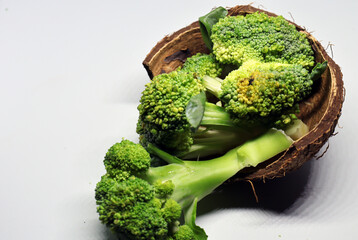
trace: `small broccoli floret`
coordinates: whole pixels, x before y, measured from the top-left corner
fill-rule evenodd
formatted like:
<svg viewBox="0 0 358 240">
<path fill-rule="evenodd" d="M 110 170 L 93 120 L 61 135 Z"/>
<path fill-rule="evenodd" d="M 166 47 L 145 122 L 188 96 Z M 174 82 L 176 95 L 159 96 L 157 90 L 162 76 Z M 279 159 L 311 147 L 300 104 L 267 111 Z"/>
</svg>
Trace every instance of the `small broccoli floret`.
<svg viewBox="0 0 358 240">
<path fill-rule="evenodd" d="M 226 111 L 229 112 L 234 122 L 239 125 L 255 125 L 260 124 L 282 126 L 287 125 L 297 118 L 293 115 L 298 112 L 298 107 L 297 103 L 302 100 L 311 93 L 313 82 L 311 75 L 305 68 L 300 65 L 295 64 L 271 63 L 262 63 L 252 60 L 245 62 L 240 68 L 231 72 L 224 80 L 214 79 L 207 77 L 204 78 L 204 86 L 209 85 L 210 90 L 222 101 Z"/>
<path fill-rule="evenodd" d="M 181 226 L 180 226 L 173 236 L 173 240 L 195 240 L 196 238 L 194 233 L 192 229 L 187 225 L 183 225 Z"/>
<path fill-rule="evenodd" d="M 97 210 L 100 216 L 100 220 L 108 226 L 113 229 L 119 227 L 125 229 L 123 226 L 128 224 L 128 221 L 121 221 L 121 217 L 132 212 L 134 207 L 139 203 L 147 204 L 149 206 L 153 205 L 154 192 L 153 187 L 143 180 L 132 176 L 125 180 L 115 179 L 117 178 L 112 178 L 107 175 L 106 177 L 102 177 L 101 181 L 97 184 L 96 191 L 96 198 L 98 206 Z M 132 194 L 135 192 L 137 194 Z"/>
<path fill-rule="evenodd" d="M 126 173 L 138 172 L 136 173 L 144 172 L 148 169 L 150 161 L 150 156 L 147 151 L 132 142 L 128 140 L 124 140 L 119 143 L 114 144 L 108 151 L 105 157 L 104 162 L 105 167 L 107 172 L 110 176 L 119 176 L 119 173 L 123 174 Z M 131 160 L 132 162 L 128 161 Z"/>
<path fill-rule="evenodd" d="M 147 167 L 146 172 L 141 169 L 137 171 L 137 160 L 141 166 L 145 161 L 149 164 L 150 158 L 142 152 L 146 151 L 141 145 L 124 140 L 110 148 L 106 155 L 104 162 L 106 168 L 110 171 L 105 174 L 97 185 L 95 191 L 96 202 L 98 206 L 99 219 L 117 234 L 124 235 L 130 239 L 175 239 L 179 240 L 206 239 L 205 231 L 195 224 L 197 202 L 212 192 L 216 188 L 243 168 L 256 165 L 272 157 L 288 148 L 292 144 L 293 140 L 279 130 L 272 129 L 256 139 L 249 141 L 220 157 L 204 161 L 184 161 L 163 151 L 150 143 L 147 147 L 147 151 L 167 162 L 169 164 L 159 167 Z M 123 161 L 125 156 L 128 164 L 118 164 L 118 155 Z M 185 226 L 180 226 L 179 221 L 183 213 Z M 144 158 L 139 160 L 138 155 Z"/>
<path fill-rule="evenodd" d="M 190 130 L 190 125 L 187 120 L 185 114 L 185 109 L 191 97 L 200 93 L 204 88 L 193 74 L 189 74 L 177 71 L 173 71 L 173 72 L 156 76 L 151 82 L 147 84 L 145 89 L 142 94 L 138 108 L 139 112 L 139 122 L 137 126 L 137 131 L 145 140 L 149 142 L 167 146 L 167 149 L 178 149 L 180 146 L 180 150 L 188 149 L 193 142 Z"/>
<path fill-rule="evenodd" d="M 300 64 L 309 70 L 314 64 L 314 58 L 313 51 L 304 33 L 297 31 L 295 26 L 286 21 L 282 16 L 270 17 L 264 13 L 258 13 L 234 16 L 229 16 L 222 18 L 212 27 L 211 38 L 213 45 L 213 52 L 219 62 L 241 65 L 245 61 L 252 59 L 265 62 L 277 62 L 293 64 Z"/>
<path fill-rule="evenodd" d="M 182 69 L 180 70 L 188 73 L 195 74 L 198 76 L 202 77 L 206 75 L 209 76 L 213 77 L 217 77 L 221 75 L 222 71 L 222 65 L 216 60 L 214 55 L 213 54 L 209 54 L 197 53 L 197 54 L 192 56 L 192 57 L 187 58 L 186 62 L 184 63 Z"/>
</svg>

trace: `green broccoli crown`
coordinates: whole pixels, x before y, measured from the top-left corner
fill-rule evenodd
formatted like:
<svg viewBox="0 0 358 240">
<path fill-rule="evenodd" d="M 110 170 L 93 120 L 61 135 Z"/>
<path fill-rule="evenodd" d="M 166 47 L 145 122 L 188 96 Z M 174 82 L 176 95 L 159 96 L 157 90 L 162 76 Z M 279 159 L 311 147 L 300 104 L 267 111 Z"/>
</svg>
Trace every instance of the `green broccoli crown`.
<svg viewBox="0 0 358 240">
<path fill-rule="evenodd" d="M 96 186 L 95 197 L 97 204 L 101 204 L 102 202 L 106 200 L 107 194 L 111 188 L 116 182 L 116 179 L 112 177 L 111 177 L 107 174 L 106 174 L 102 176 L 100 181 L 98 182 Z"/>
<path fill-rule="evenodd" d="M 309 69 L 314 66 L 314 60 L 313 51 L 304 33 L 297 31 L 294 25 L 285 20 L 282 16 L 270 17 L 264 13 L 257 12 L 252 14 L 233 16 L 229 16 L 222 18 L 213 26 L 212 30 L 211 39 L 213 43 L 213 52 L 219 62 L 241 65 L 244 62 L 250 59 L 254 59 L 265 62 L 277 62 L 295 64 L 299 64 Z"/>
<path fill-rule="evenodd" d="M 142 122 L 150 124 L 156 125 L 158 130 L 178 130 L 185 129 L 188 125 L 185 115 L 185 108 L 191 97 L 198 94 L 204 89 L 199 80 L 191 74 L 178 71 L 172 71 L 174 72 L 161 74 L 153 78 L 153 80 L 147 84 L 145 89 L 142 94 L 138 108 Z"/>
<path fill-rule="evenodd" d="M 121 142 L 113 145 L 108 151 L 104 161 L 107 172 L 96 185 L 95 193 L 95 197 L 98 207 L 99 219 L 114 231 L 120 234 L 124 234 L 128 239 L 169 239 L 173 233 L 173 229 L 177 224 L 181 215 L 181 206 L 174 200 L 169 198 L 173 192 L 174 186 L 170 181 L 166 181 L 158 182 L 153 185 L 146 181 L 135 175 L 144 175 L 148 168 L 149 158 L 149 153 L 140 145 L 123 139 Z"/>
<path fill-rule="evenodd" d="M 192 229 L 187 225 L 181 225 L 183 226 L 179 226 L 178 230 L 175 233 L 173 237 L 173 240 L 195 240 L 196 238 L 194 233 Z"/>
<path fill-rule="evenodd" d="M 170 180 L 162 182 L 163 181 L 158 181 L 153 184 L 155 186 L 156 194 L 159 198 L 167 198 L 171 196 L 174 190 L 174 186 L 175 187 L 172 181 Z"/>
<path fill-rule="evenodd" d="M 121 142 L 113 145 L 108 151 L 104 159 L 104 164 L 107 172 L 110 176 L 115 177 L 113 176 L 120 177 L 118 176 L 124 177 L 129 174 L 134 174 L 138 175 L 144 172 L 149 168 L 150 164 L 151 158 L 147 151 L 143 147 L 128 140 L 122 140 Z"/>
<path fill-rule="evenodd" d="M 221 88 L 220 98 L 224 103 L 225 110 L 230 113 L 232 117 L 238 124 L 249 123 L 253 123 L 259 120 L 275 123 L 275 118 L 280 118 L 285 122 L 292 112 L 286 110 L 295 108 L 297 102 L 301 100 L 310 93 L 313 82 L 308 71 L 300 65 L 276 63 L 261 63 L 254 61 L 246 61 L 239 69 L 232 72 L 226 77 L 222 83 Z M 286 114 L 284 118 L 282 119 L 282 114 Z"/>
<path fill-rule="evenodd" d="M 145 89 L 142 94 L 138 108 L 139 112 L 139 121 L 137 127 L 137 133 L 144 136 L 144 139 L 148 142 L 155 143 L 164 146 L 168 149 L 188 149 L 193 141 L 191 135 L 190 126 L 185 114 L 185 109 L 191 97 L 200 93 L 204 88 L 201 84 L 199 79 L 193 74 L 189 74 L 185 72 L 177 71 L 172 72 L 159 75 L 153 78 L 153 80 L 147 84 Z"/>
<path fill-rule="evenodd" d="M 113 181 L 105 197 L 101 201 L 97 200 L 99 217 L 100 220 L 114 231 L 125 235 L 131 239 L 166 239 L 170 234 L 172 224 L 179 219 L 181 212 L 181 206 L 173 200 L 167 201 L 154 197 L 155 189 L 147 182 L 139 178 L 133 176 L 124 181 Z M 97 186 L 96 192 L 101 191 L 101 181 Z"/>
<path fill-rule="evenodd" d="M 182 71 L 193 74 L 196 74 L 201 77 L 205 76 L 205 75 L 213 77 L 217 77 L 221 75 L 222 71 L 222 67 L 220 63 L 218 62 L 213 54 L 208 54 L 198 53 L 188 58 L 187 59 L 183 66 L 181 70 Z"/>
</svg>

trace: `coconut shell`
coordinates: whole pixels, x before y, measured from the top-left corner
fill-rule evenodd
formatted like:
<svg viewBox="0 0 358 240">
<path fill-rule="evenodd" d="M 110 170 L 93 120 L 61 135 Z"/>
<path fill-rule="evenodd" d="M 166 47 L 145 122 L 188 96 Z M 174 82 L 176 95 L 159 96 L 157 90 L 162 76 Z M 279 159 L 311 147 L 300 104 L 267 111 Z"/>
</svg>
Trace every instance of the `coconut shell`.
<svg viewBox="0 0 358 240">
<path fill-rule="evenodd" d="M 310 130 L 306 135 L 295 141 L 289 149 L 283 153 L 265 162 L 254 168 L 248 168 L 240 172 L 229 181 L 250 180 L 262 180 L 285 176 L 285 174 L 297 169 L 307 161 L 315 157 L 318 152 L 325 144 L 334 131 L 341 113 L 342 106 L 344 99 L 344 89 L 341 70 L 339 66 L 331 59 L 322 46 L 314 37 L 303 28 L 294 23 L 289 21 L 290 23 L 295 25 L 298 31 L 304 32 L 307 36 L 314 52 L 316 62 L 328 61 L 328 67 L 315 87 L 311 96 L 300 104 L 300 114 L 297 116 L 308 125 Z M 183 64 L 187 58 L 197 53 L 209 53 L 202 39 L 198 22 L 194 22 L 188 26 L 181 29 L 170 35 L 166 36 L 156 44 L 146 57 L 143 64 L 150 78 L 162 73 L 167 73 L 174 70 Z M 246 5 L 241 5 L 228 9 L 228 15 L 244 15 L 256 12 L 264 12 L 270 16 L 278 16 L 272 13 Z"/>
</svg>

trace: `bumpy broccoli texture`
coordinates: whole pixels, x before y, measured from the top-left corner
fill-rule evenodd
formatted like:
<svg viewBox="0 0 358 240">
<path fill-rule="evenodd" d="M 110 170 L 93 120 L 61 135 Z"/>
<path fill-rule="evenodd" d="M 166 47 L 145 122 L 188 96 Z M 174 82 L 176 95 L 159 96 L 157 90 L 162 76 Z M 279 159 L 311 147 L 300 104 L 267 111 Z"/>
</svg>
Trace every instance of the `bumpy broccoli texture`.
<svg viewBox="0 0 358 240">
<path fill-rule="evenodd" d="M 263 135 L 242 145 L 237 147 L 220 157 L 204 161 L 184 161 L 165 152 L 150 143 L 146 149 L 128 140 L 123 140 L 110 148 L 105 156 L 104 163 L 106 172 L 96 186 L 95 195 L 100 221 L 107 226 L 121 238 L 128 239 L 154 240 L 161 239 L 183 240 L 206 239 L 207 235 L 204 230 L 195 224 L 197 202 L 212 192 L 221 184 L 245 167 L 254 166 L 272 157 L 288 148 L 292 143 L 291 138 L 287 137 L 282 131 L 271 129 Z M 159 167 L 150 167 L 151 158 L 150 153 L 166 161 L 167 165 Z M 183 213 L 184 223 L 180 224 L 180 218 Z"/>
<path fill-rule="evenodd" d="M 223 65 L 218 62 L 213 54 L 208 54 L 198 53 L 188 58 L 183 65 L 182 71 L 192 74 L 194 74 L 200 77 L 206 76 L 217 77 L 221 75 L 223 68 L 222 70 Z"/>
<path fill-rule="evenodd" d="M 213 26 L 212 30 L 211 39 L 213 43 L 213 52 L 219 62 L 235 64 L 240 65 L 244 62 L 250 59 L 266 62 L 277 62 L 295 64 L 300 64 L 309 70 L 314 64 L 314 55 L 306 36 L 302 33 L 296 30 L 295 26 L 287 22 L 282 16 L 270 17 L 264 13 L 258 13 L 234 16 L 229 16 L 222 18 Z"/>
<path fill-rule="evenodd" d="M 273 62 L 267 63 L 263 63 L 252 60 L 244 62 L 240 68 L 229 73 L 223 81 L 217 78 L 204 77 L 204 84 L 215 95 L 222 101 L 226 111 L 230 114 L 234 122 L 239 125 L 255 125 L 260 124 L 282 126 L 288 124 L 291 120 L 296 119 L 295 114 L 298 108 L 297 103 L 309 95 L 312 89 L 313 82 L 310 72 L 300 65 L 294 64 L 286 64 Z"/>
<path fill-rule="evenodd" d="M 142 94 L 138 108 L 140 116 L 137 127 L 137 131 L 145 141 L 162 145 L 165 143 L 168 149 L 173 149 L 173 148 L 181 150 L 188 149 L 193 142 L 190 130 L 190 125 L 185 116 L 185 110 L 190 98 L 204 90 L 204 88 L 193 74 L 177 71 L 173 71 L 173 72 L 156 76 L 151 82 L 147 84 L 145 89 Z"/>
<path fill-rule="evenodd" d="M 155 186 L 136 176 L 143 174 L 148 170 L 150 162 L 150 155 L 143 147 L 128 140 L 124 140 L 112 146 L 108 151 L 105 157 L 104 162 L 106 173 L 97 185 L 95 198 L 98 206 L 98 212 L 100 216 L 100 220 L 109 227 L 116 233 L 125 235 L 128 239 L 166 239 L 170 234 L 169 229 L 174 228 L 181 214 L 181 208 L 179 204 L 172 200 L 166 197 L 171 194 L 173 188 L 171 184 L 164 184 Z"/>
<path fill-rule="evenodd" d="M 141 142 L 144 146 L 148 143 L 153 143 L 170 152 L 178 156 L 189 158 L 200 155 L 201 157 L 209 155 L 213 153 L 223 153 L 244 139 L 247 139 L 247 130 L 237 127 L 230 118 L 230 114 L 221 107 L 204 100 L 202 115 L 190 112 L 191 107 L 188 107 L 194 98 L 204 92 L 205 88 L 202 83 L 201 73 L 208 71 L 205 64 L 196 66 L 192 64 L 196 62 L 213 64 L 212 58 L 210 55 L 195 55 L 193 61 L 189 60 L 189 64 L 178 70 L 168 73 L 161 74 L 153 78 L 153 80 L 147 84 L 145 89 L 142 94 L 138 108 L 139 112 L 139 118 L 137 126 L 137 132 L 140 136 Z M 189 115 L 199 115 L 200 121 L 199 126 L 194 126 L 190 121 Z M 190 72 L 189 70 L 195 68 L 196 72 Z M 215 70 L 216 73 L 220 72 Z"/>
</svg>

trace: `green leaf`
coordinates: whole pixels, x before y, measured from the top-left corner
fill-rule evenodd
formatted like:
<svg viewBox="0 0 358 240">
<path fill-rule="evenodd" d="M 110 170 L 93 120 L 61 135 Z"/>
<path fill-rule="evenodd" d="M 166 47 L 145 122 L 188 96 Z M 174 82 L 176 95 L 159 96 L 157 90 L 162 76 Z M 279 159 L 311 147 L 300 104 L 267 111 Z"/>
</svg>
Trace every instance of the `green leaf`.
<svg viewBox="0 0 358 240">
<path fill-rule="evenodd" d="M 212 50 L 213 44 L 210 38 L 213 25 L 217 23 L 218 22 L 220 18 L 224 18 L 227 14 L 228 12 L 225 8 L 221 7 L 218 7 L 207 14 L 199 18 L 200 30 L 205 44 L 210 51 Z"/>
<path fill-rule="evenodd" d="M 202 92 L 197 95 L 193 96 L 189 101 L 187 105 L 185 114 L 187 119 L 190 124 L 192 129 L 195 130 L 199 127 L 201 122 L 204 115 L 206 98 L 205 92 Z"/>
<path fill-rule="evenodd" d="M 198 200 L 199 199 L 195 198 L 191 205 L 188 208 L 184 209 L 184 217 L 185 225 L 187 225 L 191 228 L 195 235 L 195 239 L 198 240 L 206 240 L 208 237 L 203 228 L 200 227 L 195 224 L 197 208 L 197 204 Z"/>
<path fill-rule="evenodd" d="M 322 63 L 317 63 L 315 67 L 312 70 L 311 75 L 311 79 L 314 81 L 320 78 L 324 71 L 326 70 L 327 66 L 327 61 L 326 61 Z"/>
</svg>

